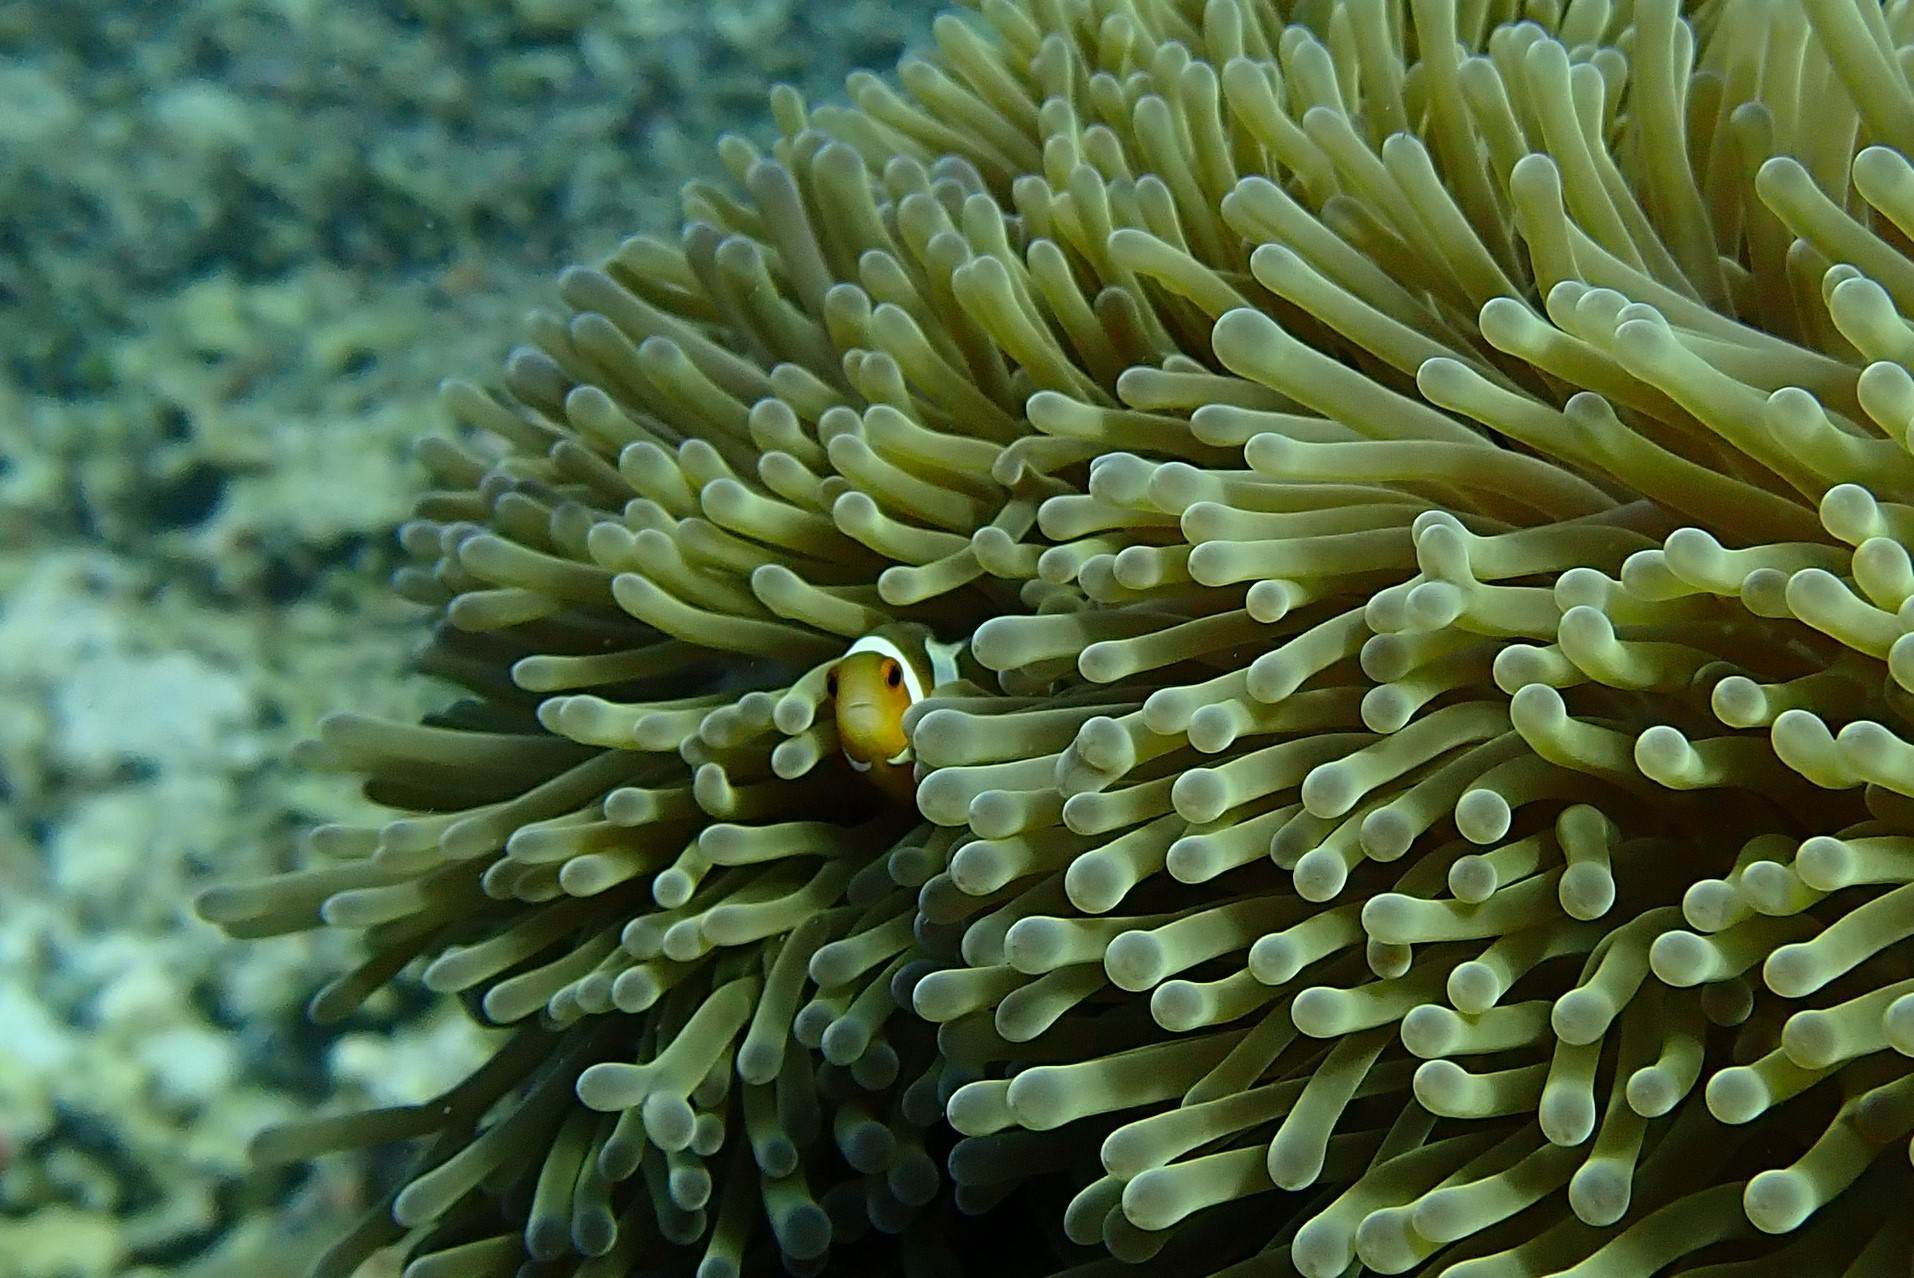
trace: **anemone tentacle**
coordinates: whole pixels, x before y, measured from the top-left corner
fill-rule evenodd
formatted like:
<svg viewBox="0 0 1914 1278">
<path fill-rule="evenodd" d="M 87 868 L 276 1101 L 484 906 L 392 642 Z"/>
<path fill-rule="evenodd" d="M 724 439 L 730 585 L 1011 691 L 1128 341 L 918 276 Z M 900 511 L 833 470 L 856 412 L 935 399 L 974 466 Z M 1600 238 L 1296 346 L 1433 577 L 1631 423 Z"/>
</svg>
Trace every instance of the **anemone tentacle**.
<svg viewBox="0 0 1914 1278">
<path fill-rule="evenodd" d="M 312 835 L 325 867 L 207 896 L 203 913 L 249 936 L 327 924 L 365 929 L 372 957 L 321 993 L 314 1014 L 337 1017 L 409 964 L 513 1037 L 444 1103 L 270 1134 L 268 1157 L 422 1136 L 419 1170 L 321 1268 L 343 1274 L 385 1242 L 404 1241 L 420 1278 L 470 1265 L 611 1276 L 680 1262 L 716 1278 L 768 1264 L 821 1273 L 832 1245 L 874 1228 L 936 1254 L 943 1190 L 965 1212 L 1064 1184 L 1062 1265 L 1168 1274 L 1648 1274 L 1904 1270 L 1914 1104 L 1914 338 L 1914 5 L 1863 0 L 1549 3 L 985 0 L 886 80 L 854 76 L 846 107 L 775 93 L 776 145 L 723 144 L 731 187 L 694 183 L 677 243 L 642 237 L 560 282 L 568 313 L 538 315 L 498 394 L 448 385 L 459 438 L 435 442 L 398 589 L 437 612 L 420 664 L 470 693 L 424 726 L 328 719 L 307 759 L 364 774 L 391 821 Z M 862 637 L 907 626 L 962 646 L 963 663 L 902 712 L 916 791 L 865 786 L 838 738 L 830 674 Z"/>
</svg>

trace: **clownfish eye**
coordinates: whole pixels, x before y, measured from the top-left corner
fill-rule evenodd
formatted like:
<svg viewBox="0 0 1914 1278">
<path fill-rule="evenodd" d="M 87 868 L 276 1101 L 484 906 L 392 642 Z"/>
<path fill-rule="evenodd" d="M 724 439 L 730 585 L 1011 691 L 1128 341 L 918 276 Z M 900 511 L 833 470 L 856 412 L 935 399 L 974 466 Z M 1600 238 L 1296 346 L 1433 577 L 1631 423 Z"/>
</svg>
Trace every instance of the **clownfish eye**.
<svg viewBox="0 0 1914 1278">
<path fill-rule="evenodd" d="M 886 660 L 883 667 L 884 675 L 887 686 L 893 689 L 900 687 L 902 682 L 902 673 L 901 668 L 895 660 Z"/>
<path fill-rule="evenodd" d="M 827 696 L 834 698 L 838 692 L 838 676 L 834 667 L 827 673 L 826 686 Z"/>
</svg>

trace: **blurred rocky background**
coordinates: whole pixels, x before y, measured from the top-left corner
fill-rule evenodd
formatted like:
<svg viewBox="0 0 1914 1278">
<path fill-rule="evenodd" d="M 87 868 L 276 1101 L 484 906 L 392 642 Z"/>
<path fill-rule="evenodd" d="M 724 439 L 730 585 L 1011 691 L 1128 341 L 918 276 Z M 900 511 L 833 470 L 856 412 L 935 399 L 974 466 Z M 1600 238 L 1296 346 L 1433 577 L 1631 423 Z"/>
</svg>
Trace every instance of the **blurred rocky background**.
<svg viewBox="0 0 1914 1278">
<path fill-rule="evenodd" d="M 301 827 L 356 811 L 350 783 L 298 774 L 288 749 L 330 708 L 412 716 L 441 694 L 402 673 L 419 618 L 385 593 L 392 537 L 417 482 L 408 442 L 442 425 L 434 390 L 446 374 L 489 380 L 529 307 L 552 304 L 558 268 L 600 255 L 632 231 L 671 232 L 682 180 L 715 171 L 712 144 L 726 130 L 767 140 L 766 90 L 781 80 L 823 99 L 858 65 L 883 69 L 928 34 L 930 0 L 11 0 L 0 5 L 0 1278 L 290 1276 L 377 1192 L 377 1158 L 262 1172 L 246 1167 L 244 1144 L 262 1125 L 291 1115 L 428 1098 L 481 1058 L 480 1033 L 445 1005 L 400 990 L 341 1027 L 307 1026 L 302 1004 L 353 953 L 349 938 L 313 935 L 234 945 L 191 915 L 191 899 L 207 884 L 290 868 Z"/>
</svg>

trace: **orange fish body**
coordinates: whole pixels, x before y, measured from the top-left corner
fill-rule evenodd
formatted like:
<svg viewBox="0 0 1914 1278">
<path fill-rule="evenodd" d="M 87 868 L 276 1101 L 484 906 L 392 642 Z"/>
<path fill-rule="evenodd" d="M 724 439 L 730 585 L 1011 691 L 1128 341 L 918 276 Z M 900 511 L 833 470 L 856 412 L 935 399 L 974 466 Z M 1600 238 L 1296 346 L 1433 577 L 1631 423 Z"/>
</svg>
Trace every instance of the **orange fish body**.
<svg viewBox="0 0 1914 1278">
<path fill-rule="evenodd" d="M 890 627 L 860 639 L 828 671 L 826 689 L 831 701 L 840 744 L 849 765 L 896 801 L 914 804 L 915 776 L 911 745 L 902 725 L 906 711 L 939 684 L 956 677 L 956 653 L 961 644 L 939 644 L 922 626 Z"/>
</svg>

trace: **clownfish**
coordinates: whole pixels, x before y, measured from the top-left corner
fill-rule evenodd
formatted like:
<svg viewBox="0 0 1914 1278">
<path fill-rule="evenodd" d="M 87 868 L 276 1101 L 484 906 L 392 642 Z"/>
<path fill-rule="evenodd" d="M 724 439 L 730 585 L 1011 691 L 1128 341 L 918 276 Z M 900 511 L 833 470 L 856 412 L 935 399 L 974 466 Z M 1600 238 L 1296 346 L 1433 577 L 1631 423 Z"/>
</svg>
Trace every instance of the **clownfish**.
<svg viewBox="0 0 1914 1278">
<path fill-rule="evenodd" d="M 840 746 L 849 765 L 901 803 L 914 801 L 915 784 L 912 751 L 902 723 L 906 712 L 934 688 L 957 678 L 961 642 L 943 643 L 934 638 L 926 626 L 901 622 L 860 638 L 826 672 L 826 692 L 831 701 Z"/>
</svg>

